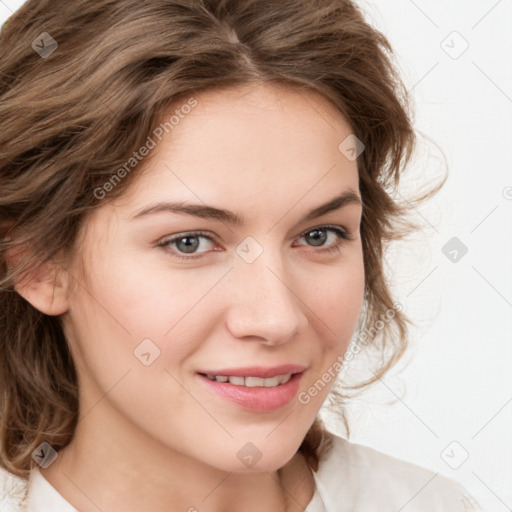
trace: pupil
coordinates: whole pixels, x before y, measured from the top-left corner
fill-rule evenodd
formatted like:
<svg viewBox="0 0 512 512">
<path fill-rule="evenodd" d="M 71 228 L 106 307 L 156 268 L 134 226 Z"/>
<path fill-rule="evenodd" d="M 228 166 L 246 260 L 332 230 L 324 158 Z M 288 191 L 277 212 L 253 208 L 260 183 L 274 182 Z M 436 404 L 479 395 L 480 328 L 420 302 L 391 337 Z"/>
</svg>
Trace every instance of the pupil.
<svg viewBox="0 0 512 512">
<path fill-rule="evenodd" d="M 317 229 L 316 229 L 312 231 L 307 235 L 310 241 L 314 242 L 313 245 L 318 246 L 322 246 L 326 239 L 326 235 L 325 230 Z M 313 235 L 312 234 L 318 234 L 316 235 L 311 236 Z M 317 235 L 320 234 L 320 236 Z"/>
<path fill-rule="evenodd" d="M 196 248 L 197 250 L 198 244 L 199 246 L 198 238 L 189 236 L 187 237 L 183 237 L 177 240 L 176 242 L 178 249 L 182 252 L 189 253 L 193 253 Z M 186 239 L 187 243 L 183 245 L 180 243 Z M 190 243 L 191 239 L 194 242 Z"/>
</svg>

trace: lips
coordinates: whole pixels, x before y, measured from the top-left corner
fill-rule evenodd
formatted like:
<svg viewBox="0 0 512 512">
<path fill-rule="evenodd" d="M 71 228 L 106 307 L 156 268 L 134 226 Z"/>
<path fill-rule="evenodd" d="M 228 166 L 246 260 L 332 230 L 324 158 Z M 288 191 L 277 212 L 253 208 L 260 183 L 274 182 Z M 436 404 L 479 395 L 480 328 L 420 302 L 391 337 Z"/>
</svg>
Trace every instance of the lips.
<svg viewBox="0 0 512 512">
<path fill-rule="evenodd" d="M 197 378 L 208 391 L 229 401 L 244 409 L 255 412 L 270 412 L 281 408 L 290 403 L 297 394 L 304 371 L 306 367 L 299 365 L 288 364 L 274 367 L 259 367 L 229 368 L 214 370 L 203 370 L 198 373 Z"/>
</svg>

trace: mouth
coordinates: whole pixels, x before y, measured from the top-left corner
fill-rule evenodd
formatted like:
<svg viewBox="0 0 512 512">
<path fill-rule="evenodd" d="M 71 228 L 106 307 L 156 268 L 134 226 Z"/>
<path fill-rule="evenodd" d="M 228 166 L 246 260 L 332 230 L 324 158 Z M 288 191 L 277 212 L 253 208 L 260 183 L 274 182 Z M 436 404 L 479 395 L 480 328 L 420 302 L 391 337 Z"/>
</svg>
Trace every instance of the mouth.
<svg viewBox="0 0 512 512">
<path fill-rule="evenodd" d="M 199 374 L 212 381 L 224 383 L 228 382 L 232 385 L 250 387 L 276 387 L 287 383 L 292 378 L 292 374 L 277 375 L 277 376 L 269 378 L 264 378 L 252 376 L 235 376 L 217 375 Z"/>
<path fill-rule="evenodd" d="M 209 391 L 236 404 L 244 409 L 256 412 L 274 411 L 281 408 L 290 403 L 297 393 L 305 368 L 304 366 L 294 365 L 283 365 L 279 367 L 267 368 L 260 367 L 203 371 L 197 372 L 197 376 Z"/>
</svg>

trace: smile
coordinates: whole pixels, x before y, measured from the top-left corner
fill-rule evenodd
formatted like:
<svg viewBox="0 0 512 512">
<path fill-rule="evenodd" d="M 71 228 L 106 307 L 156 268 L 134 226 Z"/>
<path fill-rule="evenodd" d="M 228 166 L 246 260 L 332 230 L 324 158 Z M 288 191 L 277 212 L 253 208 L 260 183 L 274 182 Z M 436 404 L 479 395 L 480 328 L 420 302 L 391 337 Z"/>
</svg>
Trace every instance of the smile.
<svg viewBox="0 0 512 512">
<path fill-rule="evenodd" d="M 291 403 L 298 392 L 305 368 L 297 365 L 284 365 L 280 367 L 268 368 L 253 368 L 222 370 L 197 372 L 196 376 L 199 380 L 201 386 L 205 386 L 207 393 L 212 393 L 222 400 L 226 400 L 245 410 L 256 412 L 269 412 L 278 410 Z M 235 372 L 239 375 L 231 375 Z"/>
<path fill-rule="evenodd" d="M 223 383 L 229 382 L 229 383 L 237 386 L 254 387 L 276 387 L 287 383 L 291 378 L 293 374 L 287 374 L 279 375 L 269 378 L 264 378 L 252 376 L 236 376 L 214 375 L 204 375 L 210 380 Z"/>
</svg>

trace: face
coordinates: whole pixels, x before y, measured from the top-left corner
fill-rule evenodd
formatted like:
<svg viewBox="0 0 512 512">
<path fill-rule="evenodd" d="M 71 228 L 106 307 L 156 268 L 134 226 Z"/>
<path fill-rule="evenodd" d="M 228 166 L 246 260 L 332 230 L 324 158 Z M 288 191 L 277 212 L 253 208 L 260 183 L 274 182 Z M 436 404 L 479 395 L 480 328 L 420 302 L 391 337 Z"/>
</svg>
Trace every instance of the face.
<svg viewBox="0 0 512 512">
<path fill-rule="evenodd" d="M 349 124 L 323 99 L 311 93 L 296 94 L 286 89 L 256 86 L 209 92 L 196 95 L 197 104 L 157 144 L 151 158 L 128 191 L 112 203 L 100 205 L 88 219 L 82 236 L 80 255 L 84 263 L 82 280 L 77 260 L 68 266 L 69 274 L 77 279 L 68 294 L 68 310 L 62 317 L 80 380 L 80 403 L 90 422 L 101 421 L 92 407 L 99 401 L 117 414 L 120 431 L 135 433 L 161 450 L 178 453 L 226 471 L 276 470 L 287 462 L 297 450 L 333 384 L 332 373 L 338 358 L 345 352 L 358 321 L 364 290 L 363 256 L 359 230 L 361 215 L 357 163 L 345 157 L 337 147 L 352 133 Z M 345 197 L 327 211 L 316 210 L 341 196 Z M 246 464 L 247 456 L 262 456 L 256 465 Z"/>
</svg>

